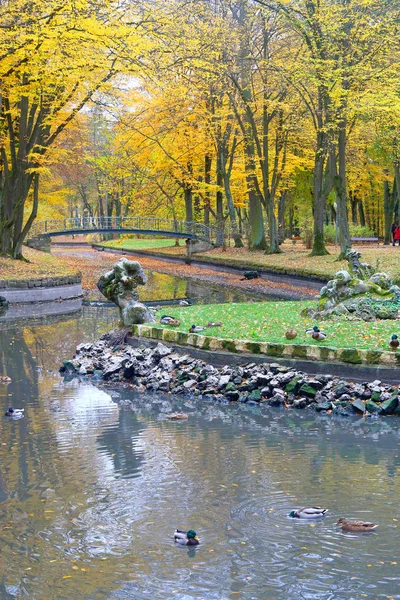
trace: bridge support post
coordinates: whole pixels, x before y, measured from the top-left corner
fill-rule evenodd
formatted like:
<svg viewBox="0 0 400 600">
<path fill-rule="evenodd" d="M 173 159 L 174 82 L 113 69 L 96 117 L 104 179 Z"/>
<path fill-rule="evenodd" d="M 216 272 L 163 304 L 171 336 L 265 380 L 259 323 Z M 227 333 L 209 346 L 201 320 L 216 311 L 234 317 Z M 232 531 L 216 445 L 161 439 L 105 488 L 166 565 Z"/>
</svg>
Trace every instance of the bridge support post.
<svg viewBox="0 0 400 600">
<path fill-rule="evenodd" d="M 186 264 L 191 264 L 192 254 L 192 249 L 191 238 L 190 240 L 189 238 L 185 240 L 186 248 L 186 256 L 185 260 Z"/>
</svg>

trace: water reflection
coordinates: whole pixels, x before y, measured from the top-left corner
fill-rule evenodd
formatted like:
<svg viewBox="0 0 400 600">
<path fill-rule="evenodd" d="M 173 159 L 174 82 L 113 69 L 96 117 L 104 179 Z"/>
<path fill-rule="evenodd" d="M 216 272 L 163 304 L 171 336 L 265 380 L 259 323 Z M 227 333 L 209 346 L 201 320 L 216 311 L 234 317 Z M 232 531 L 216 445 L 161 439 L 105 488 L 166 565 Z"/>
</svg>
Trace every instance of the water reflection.
<svg viewBox="0 0 400 600">
<path fill-rule="evenodd" d="M 71 355 L 78 342 L 95 338 L 107 327 L 93 310 L 89 315 L 0 331 L 0 373 L 13 377 L 10 386 L 0 386 L 1 407 L 6 408 L 10 402 L 25 409 L 25 418 L 16 422 L 0 419 L 0 534 L 2 558 L 0 565 L 0 598 L 61 599 L 114 599 L 175 598 L 296 600 L 300 598 L 324 600 L 400 597 L 397 559 L 400 516 L 400 433 L 398 420 L 344 419 L 310 413 L 182 400 L 171 396 L 139 395 L 127 389 L 94 388 L 89 382 L 76 379 L 63 383 L 56 370 L 62 359 Z M 339 516 L 372 519 L 381 524 L 376 533 L 369 535 L 344 534 L 334 526 Z M 310 504 L 326 505 L 331 512 L 318 523 L 301 523 L 286 518 L 290 509 Z M 195 527 L 203 543 L 194 550 L 174 547 L 171 537 L 174 528 Z M 172 411 L 190 413 L 187 423 L 169 422 L 165 416 Z"/>
</svg>

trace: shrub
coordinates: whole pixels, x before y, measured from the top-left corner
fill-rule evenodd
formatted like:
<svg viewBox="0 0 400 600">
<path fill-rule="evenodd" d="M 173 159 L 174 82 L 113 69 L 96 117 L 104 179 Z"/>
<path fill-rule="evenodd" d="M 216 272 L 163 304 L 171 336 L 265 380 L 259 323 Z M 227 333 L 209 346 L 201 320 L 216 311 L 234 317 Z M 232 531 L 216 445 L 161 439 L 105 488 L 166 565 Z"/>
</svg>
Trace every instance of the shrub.
<svg viewBox="0 0 400 600">
<path fill-rule="evenodd" d="M 355 225 L 350 224 L 349 227 L 351 237 L 376 237 L 375 232 L 367 226 Z M 325 238 L 326 243 L 335 244 L 336 228 L 334 224 L 329 225 L 325 226 L 324 232 Z"/>
</svg>

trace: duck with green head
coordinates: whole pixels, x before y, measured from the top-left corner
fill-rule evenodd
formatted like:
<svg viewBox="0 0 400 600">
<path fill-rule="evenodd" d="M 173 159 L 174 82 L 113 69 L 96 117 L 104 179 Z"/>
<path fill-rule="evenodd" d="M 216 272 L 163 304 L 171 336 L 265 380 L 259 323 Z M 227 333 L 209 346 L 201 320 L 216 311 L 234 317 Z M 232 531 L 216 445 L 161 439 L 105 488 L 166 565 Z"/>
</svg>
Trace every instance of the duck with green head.
<svg viewBox="0 0 400 600">
<path fill-rule="evenodd" d="M 311 335 L 312 339 L 319 341 L 325 340 L 327 336 L 328 335 L 321 331 L 317 325 L 316 325 L 311 328 L 308 328 L 305 333 Z"/>
<path fill-rule="evenodd" d="M 303 508 L 291 511 L 288 516 L 292 518 L 307 519 L 316 519 L 324 516 L 329 509 L 324 508 L 312 507 L 307 508 Z"/>
<path fill-rule="evenodd" d="M 391 337 L 389 344 L 391 349 L 396 351 L 400 344 L 400 342 L 397 334 L 393 334 Z"/>
<path fill-rule="evenodd" d="M 184 531 L 177 529 L 174 533 L 174 541 L 179 544 L 189 546 L 199 545 L 199 541 L 196 533 L 194 530 Z"/>
</svg>

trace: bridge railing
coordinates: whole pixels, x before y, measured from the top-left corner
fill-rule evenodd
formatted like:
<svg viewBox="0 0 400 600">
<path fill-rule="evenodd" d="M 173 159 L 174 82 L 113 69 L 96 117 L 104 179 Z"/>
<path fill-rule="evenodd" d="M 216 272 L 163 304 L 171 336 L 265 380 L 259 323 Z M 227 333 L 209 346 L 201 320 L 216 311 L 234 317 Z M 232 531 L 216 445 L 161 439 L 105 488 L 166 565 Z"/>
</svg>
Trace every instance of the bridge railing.
<svg viewBox="0 0 400 600">
<path fill-rule="evenodd" d="M 220 243 L 223 234 L 219 229 L 206 226 L 202 223 L 181 221 L 161 218 L 157 217 L 143 217 L 139 216 L 123 217 L 95 217 L 86 216 L 82 217 L 75 217 L 55 220 L 51 219 L 34 223 L 29 237 L 34 237 L 54 233 L 66 233 L 93 230 L 99 230 L 106 231 L 110 229 L 126 230 L 133 229 L 140 231 L 175 233 L 209 241 Z"/>
</svg>

